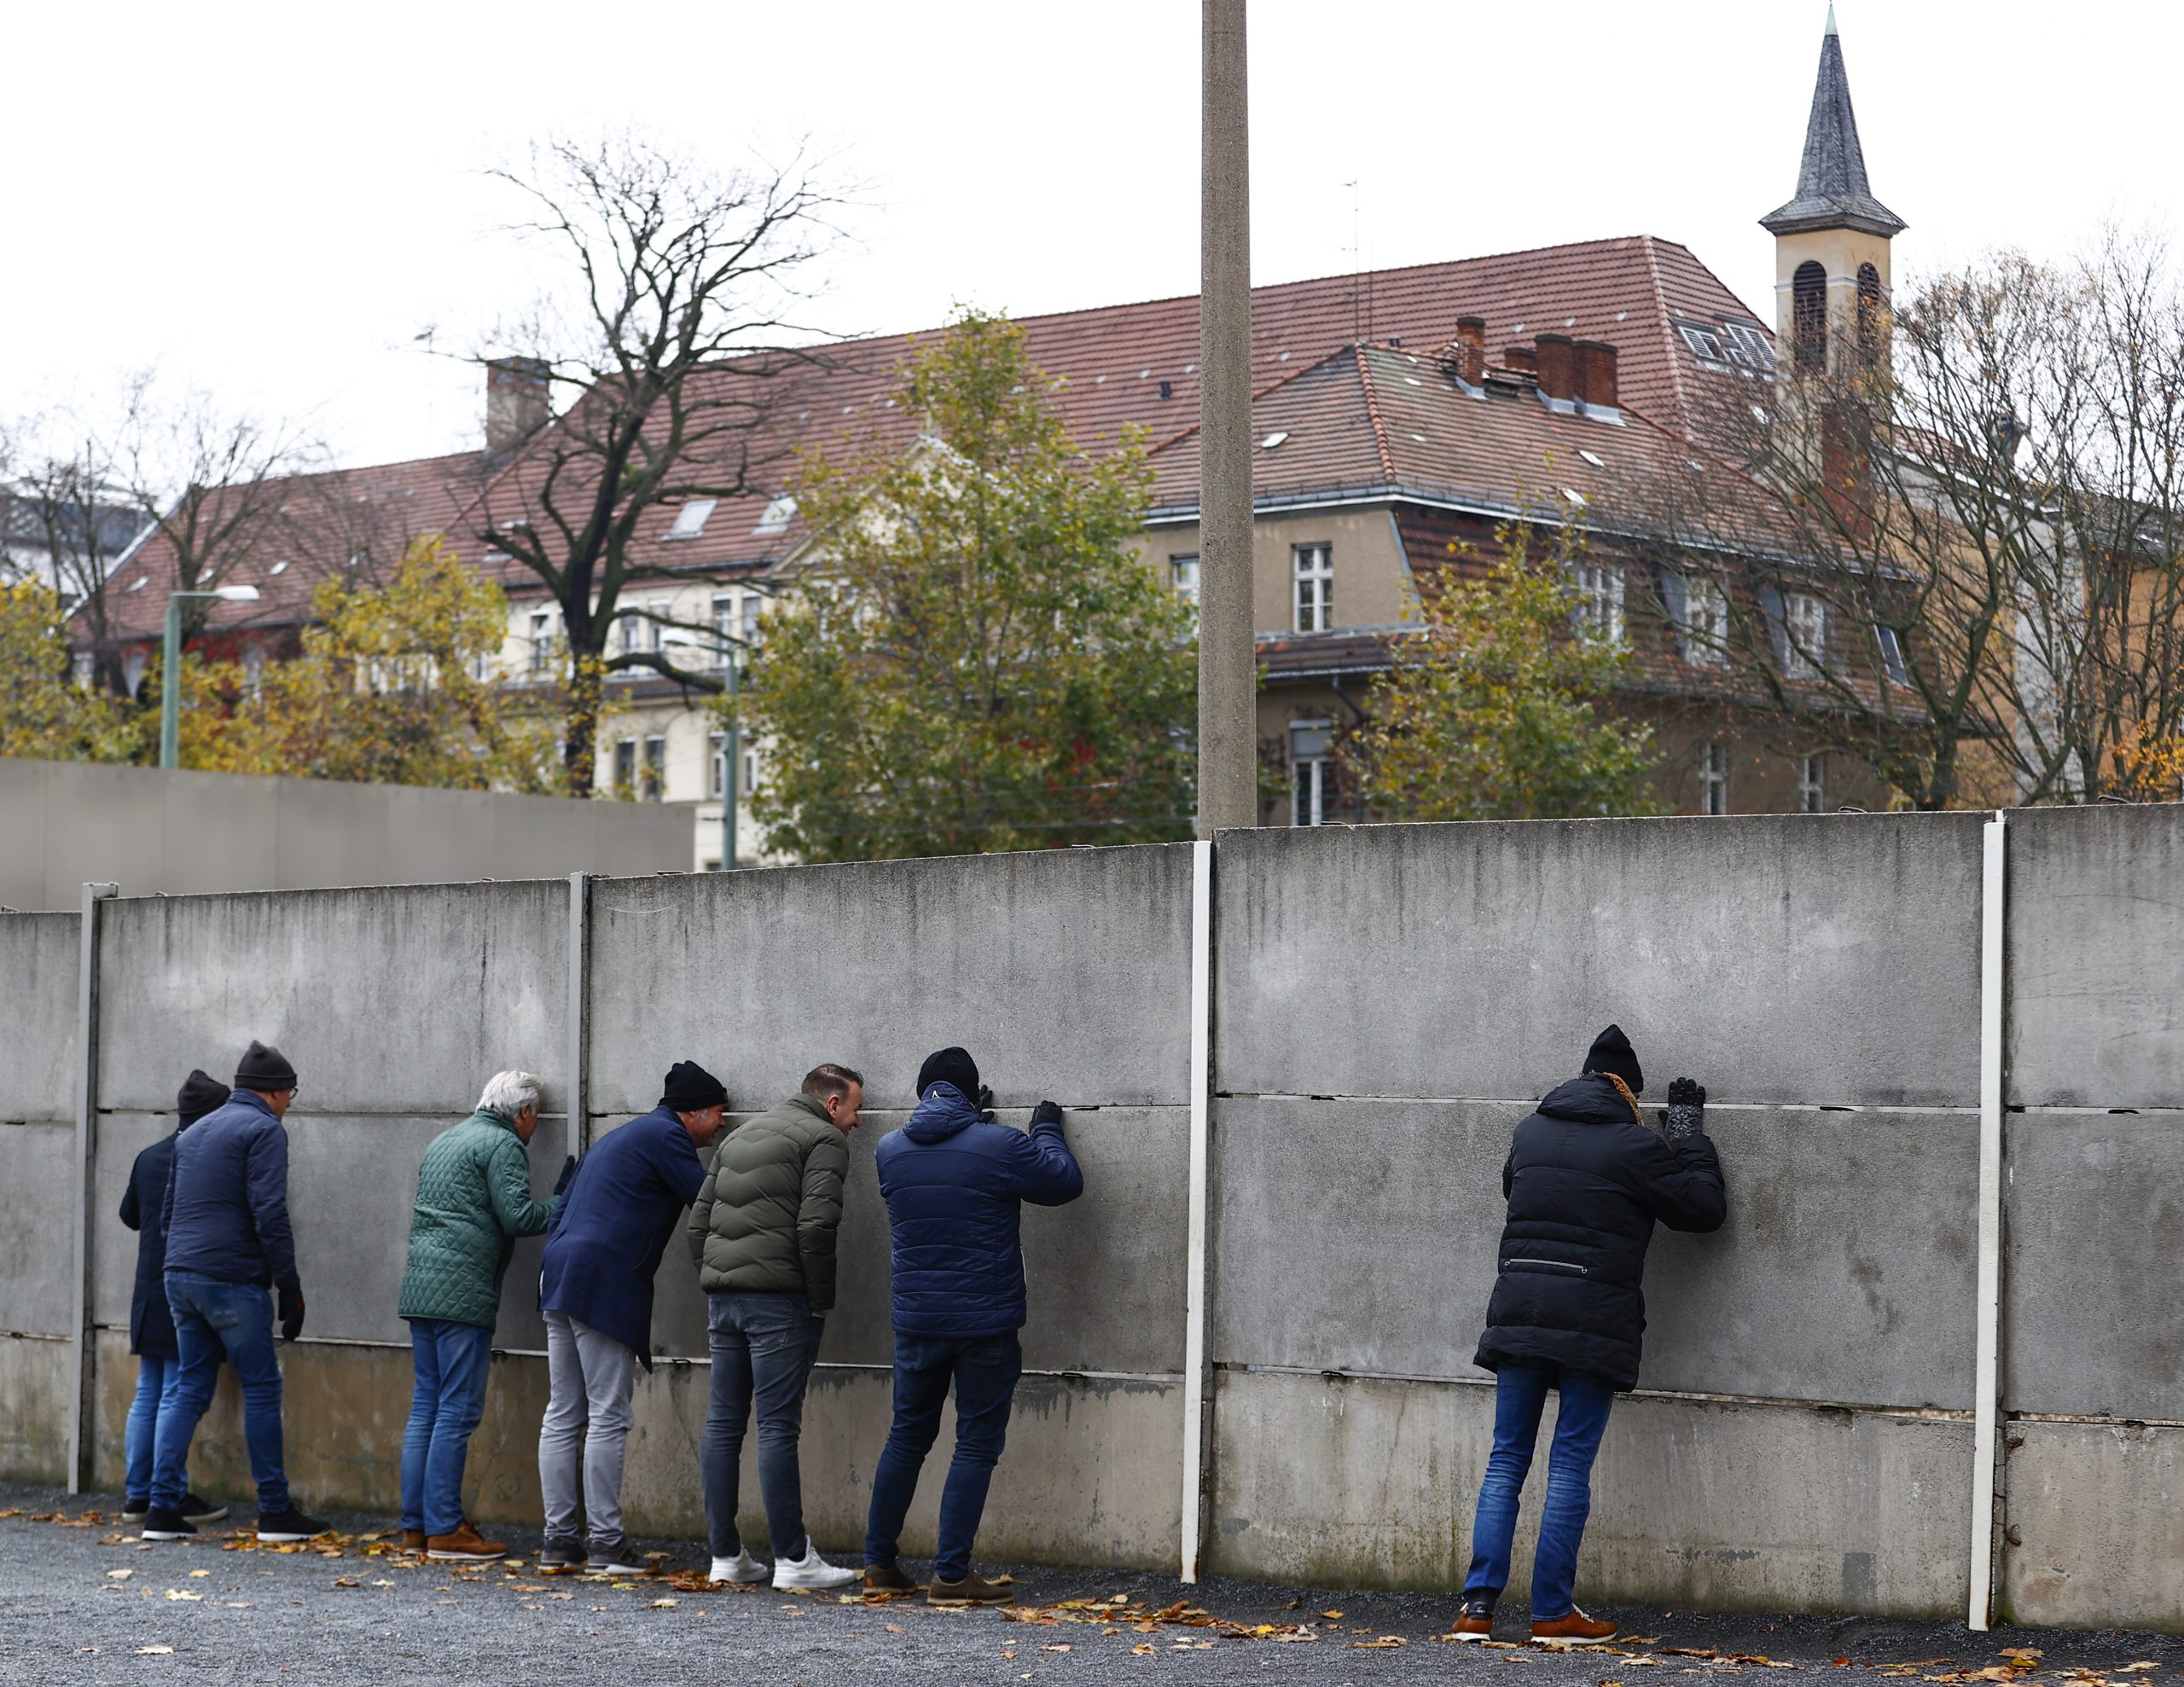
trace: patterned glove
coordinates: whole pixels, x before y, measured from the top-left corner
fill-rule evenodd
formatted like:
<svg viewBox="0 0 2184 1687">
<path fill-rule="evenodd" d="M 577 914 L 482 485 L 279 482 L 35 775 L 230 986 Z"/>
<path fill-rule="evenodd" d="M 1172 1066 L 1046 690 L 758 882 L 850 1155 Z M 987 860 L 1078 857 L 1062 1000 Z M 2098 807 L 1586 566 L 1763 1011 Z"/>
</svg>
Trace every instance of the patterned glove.
<svg viewBox="0 0 2184 1687">
<path fill-rule="evenodd" d="M 1668 1091 L 1668 1104 L 1662 1116 L 1664 1133 L 1670 1143 L 1680 1142 L 1703 1132 L 1706 1089 L 1687 1076 L 1672 1080 Z"/>
</svg>

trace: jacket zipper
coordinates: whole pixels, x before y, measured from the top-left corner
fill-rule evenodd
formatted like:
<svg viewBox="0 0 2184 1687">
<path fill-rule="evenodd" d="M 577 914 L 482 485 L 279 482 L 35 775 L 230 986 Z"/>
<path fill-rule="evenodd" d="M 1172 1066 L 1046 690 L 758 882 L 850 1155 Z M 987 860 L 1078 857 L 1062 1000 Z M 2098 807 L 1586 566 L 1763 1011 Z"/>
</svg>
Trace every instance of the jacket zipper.
<svg viewBox="0 0 2184 1687">
<path fill-rule="evenodd" d="M 1566 1262 L 1524 1258 L 1513 1258 L 1503 1261 L 1503 1269 L 1514 1266 L 1525 1266 L 1536 1267 L 1580 1275 L 1588 1274 L 1585 1267 Z"/>
</svg>

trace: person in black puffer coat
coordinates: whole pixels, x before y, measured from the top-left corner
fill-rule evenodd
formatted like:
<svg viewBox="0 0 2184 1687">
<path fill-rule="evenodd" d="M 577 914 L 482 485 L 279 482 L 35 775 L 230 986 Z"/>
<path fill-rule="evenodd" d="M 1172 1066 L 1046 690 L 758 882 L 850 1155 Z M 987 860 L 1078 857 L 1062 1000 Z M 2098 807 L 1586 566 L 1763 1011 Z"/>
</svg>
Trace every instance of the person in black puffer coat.
<svg viewBox="0 0 2184 1687">
<path fill-rule="evenodd" d="M 1499 1251 L 1499 1272 L 1474 1362 L 1497 1374 L 1496 1436 L 1475 1514 L 1473 1550 L 1457 1638 L 1482 1640 L 1490 1633 L 1494 1604 L 1507 1582 L 1517 1511 L 1548 1391 L 1558 1392 L 1560 1403 L 1532 1591 L 1532 1637 L 1554 1644 L 1594 1644 L 1613 1637 L 1614 1626 L 1588 1618 L 1573 1605 L 1575 1562 L 1590 1504 L 1589 1475 L 1615 1394 L 1636 1386 L 1645 1319 L 1641 1282 L 1646 1254 L 1656 1221 L 1687 1232 L 1714 1232 L 1724 1222 L 1725 1197 L 1716 1148 L 1703 1133 L 1705 1089 L 1685 1077 L 1673 1081 L 1658 1136 L 1638 1110 L 1644 1075 L 1627 1036 L 1612 1024 L 1589 1049 L 1581 1076 L 1559 1086 L 1518 1126 L 1502 1178 L 1508 1210 Z"/>
</svg>

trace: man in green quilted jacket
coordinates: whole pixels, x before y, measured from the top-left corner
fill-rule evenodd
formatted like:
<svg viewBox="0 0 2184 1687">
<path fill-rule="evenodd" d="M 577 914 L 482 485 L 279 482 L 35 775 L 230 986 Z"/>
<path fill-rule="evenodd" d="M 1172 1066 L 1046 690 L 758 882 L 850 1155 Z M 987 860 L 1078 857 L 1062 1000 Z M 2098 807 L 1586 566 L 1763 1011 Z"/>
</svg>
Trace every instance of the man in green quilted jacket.
<svg viewBox="0 0 2184 1687">
<path fill-rule="evenodd" d="M 481 1537 L 463 1510 L 461 1490 L 468 1441 L 481 1417 L 502 1280 L 517 1238 L 544 1232 L 560 1196 L 533 1200 L 527 1148 L 537 1125 L 543 1081 L 530 1073 L 509 1070 L 491 1078 L 472 1116 L 433 1139 L 421 1165 L 398 1313 L 411 1326 L 415 1386 L 402 1460 L 404 1545 L 431 1559 L 479 1562 L 505 1557 L 506 1545 Z"/>
<path fill-rule="evenodd" d="M 741 1450 L 755 1400 L 758 1417 L 758 1475 L 773 1551 L 772 1585 L 779 1589 L 834 1587 L 857 1580 L 857 1571 L 828 1564 L 807 1537 L 802 1515 L 798 1448 L 803 1402 L 827 1312 L 835 1304 L 836 1234 L 842 1216 L 848 1133 L 858 1125 L 863 1080 L 848 1067 L 825 1063 L 807 1074 L 799 1094 L 721 1138 L 690 1216 L 687 1236 L 708 1299 L 712 1394 L 700 1456 L 714 1581 L 754 1582 L 768 1572 L 743 1546 L 737 1524 Z"/>
</svg>

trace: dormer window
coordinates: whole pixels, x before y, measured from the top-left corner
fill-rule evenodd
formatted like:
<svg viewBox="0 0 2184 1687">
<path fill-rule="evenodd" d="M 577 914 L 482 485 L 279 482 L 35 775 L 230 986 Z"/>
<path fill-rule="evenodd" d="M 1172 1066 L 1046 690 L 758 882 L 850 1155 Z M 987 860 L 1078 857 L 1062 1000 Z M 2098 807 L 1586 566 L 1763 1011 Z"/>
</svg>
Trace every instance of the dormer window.
<svg viewBox="0 0 2184 1687">
<path fill-rule="evenodd" d="M 693 499 L 683 504 L 665 537 L 670 540 L 692 540 L 701 536 L 718 501 L 716 498 Z"/>
<path fill-rule="evenodd" d="M 1724 323 L 1724 332 L 1731 355 L 1741 365 L 1757 373 L 1771 373 L 1774 368 L 1774 353 L 1767 334 L 1757 323 L 1728 321 Z"/>
<path fill-rule="evenodd" d="M 1686 344 L 1703 364 L 1725 371 L 1732 366 L 1720 336 L 1712 329 L 1691 323 L 1678 322 L 1676 326 Z"/>
<path fill-rule="evenodd" d="M 784 494 L 773 498 L 765 507 L 760 520 L 752 530 L 754 536 L 775 536 L 787 531 L 798 510 L 798 502 L 793 496 Z"/>
</svg>

